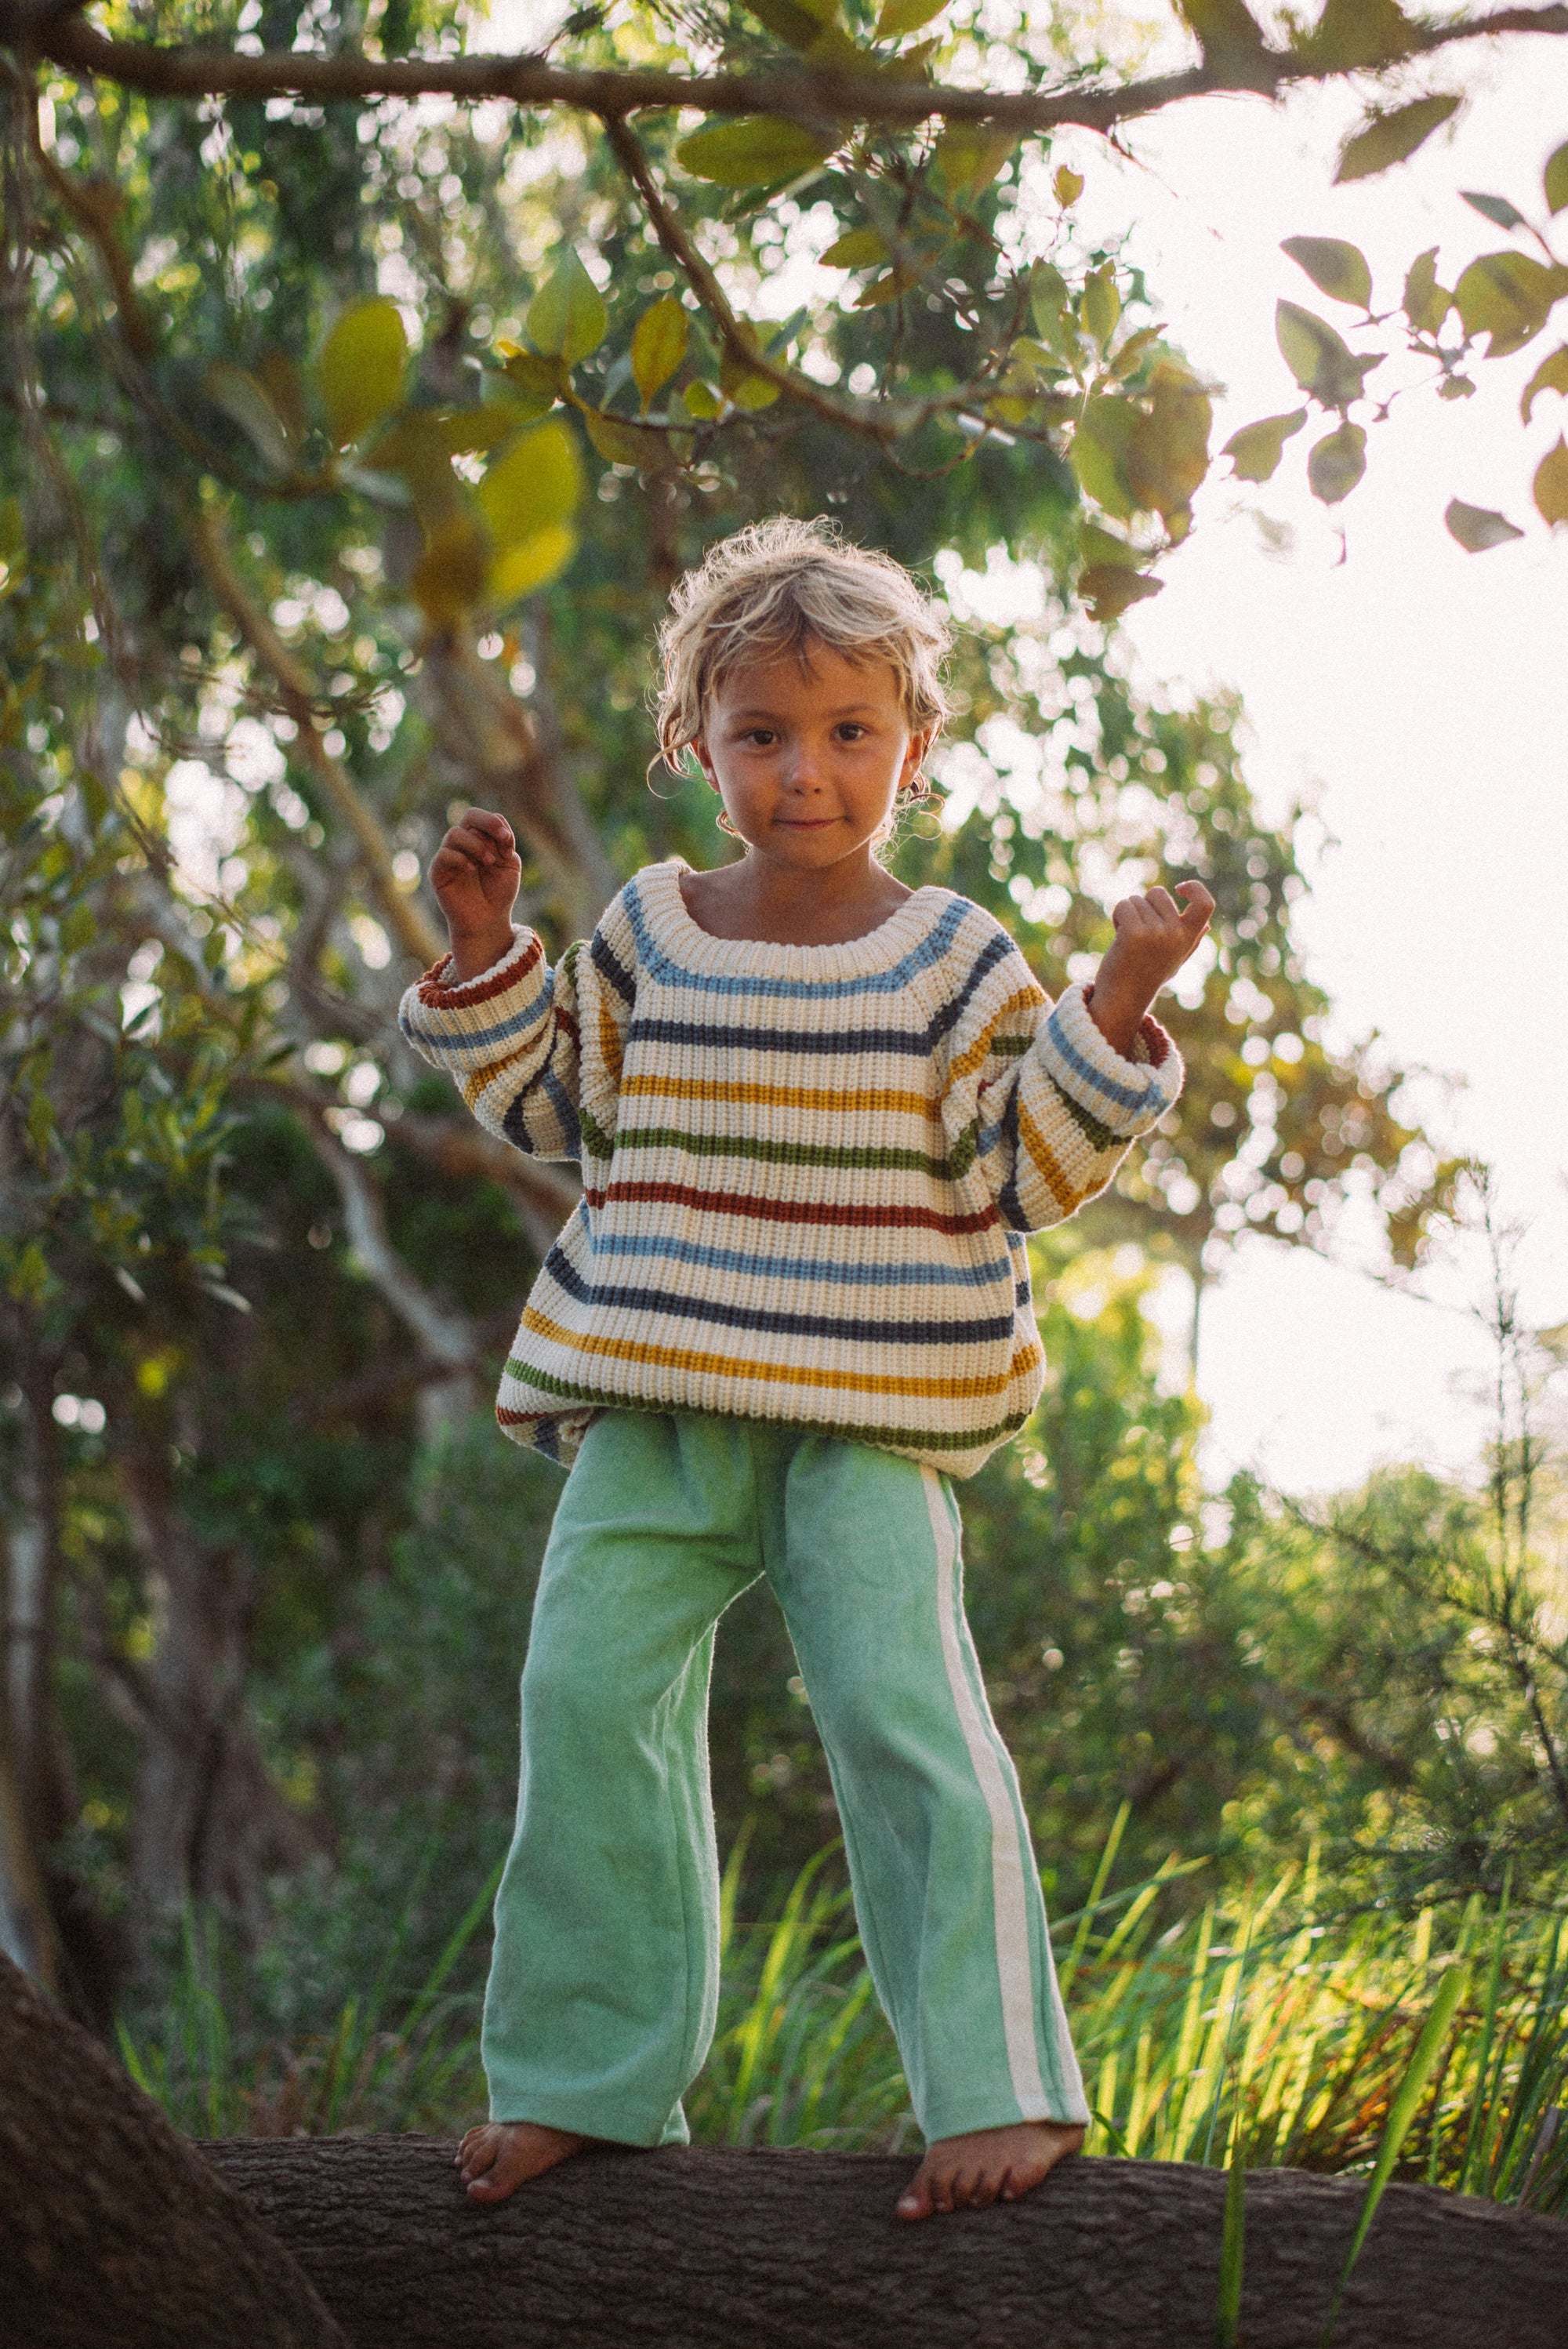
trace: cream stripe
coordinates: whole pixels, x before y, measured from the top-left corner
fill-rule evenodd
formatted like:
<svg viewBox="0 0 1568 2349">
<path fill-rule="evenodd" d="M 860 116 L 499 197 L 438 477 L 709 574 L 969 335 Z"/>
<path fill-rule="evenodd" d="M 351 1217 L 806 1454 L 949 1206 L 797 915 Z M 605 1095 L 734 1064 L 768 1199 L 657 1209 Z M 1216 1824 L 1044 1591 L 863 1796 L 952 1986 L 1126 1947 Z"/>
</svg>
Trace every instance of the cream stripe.
<svg viewBox="0 0 1568 2349">
<path fill-rule="evenodd" d="M 1026 2121 L 1051 2118 L 1041 2075 L 1036 2038 L 1035 1997 L 1024 1875 L 1025 1859 L 1010 1790 L 969 1683 L 956 1627 L 955 1540 L 950 1514 L 937 1472 L 926 1464 L 921 1472 L 938 1559 L 938 1601 L 942 1640 L 950 1689 L 972 1764 L 991 1819 L 994 1917 L 1005 2043 L 1014 2094 Z"/>
</svg>

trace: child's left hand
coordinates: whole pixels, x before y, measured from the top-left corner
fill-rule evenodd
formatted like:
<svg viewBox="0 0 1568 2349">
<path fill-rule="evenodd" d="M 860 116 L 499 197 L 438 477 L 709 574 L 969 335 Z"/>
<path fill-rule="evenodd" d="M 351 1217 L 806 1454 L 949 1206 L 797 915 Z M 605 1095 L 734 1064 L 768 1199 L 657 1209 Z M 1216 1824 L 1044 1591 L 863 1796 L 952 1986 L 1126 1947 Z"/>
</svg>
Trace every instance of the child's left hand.
<svg viewBox="0 0 1568 2349">
<path fill-rule="evenodd" d="M 1201 880 L 1190 880 L 1176 885 L 1175 895 L 1185 901 L 1179 908 L 1171 893 L 1159 885 L 1142 895 L 1124 899 L 1112 911 L 1116 936 L 1099 967 L 1089 1004 L 1090 1016 L 1115 1050 L 1130 1059 L 1140 1022 L 1161 989 L 1193 952 L 1207 928 L 1214 908 L 1214 899 Z"/>
</svg>

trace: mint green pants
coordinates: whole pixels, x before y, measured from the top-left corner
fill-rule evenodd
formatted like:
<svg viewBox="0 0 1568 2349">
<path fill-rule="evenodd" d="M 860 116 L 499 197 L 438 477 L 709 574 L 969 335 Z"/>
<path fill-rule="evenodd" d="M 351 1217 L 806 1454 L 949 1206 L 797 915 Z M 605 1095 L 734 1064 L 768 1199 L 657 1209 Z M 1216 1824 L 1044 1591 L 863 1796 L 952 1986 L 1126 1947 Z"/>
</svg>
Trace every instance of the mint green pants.
<svg viewBox="0 0 1568 2349">
<path fill-rule="evenodd" d="M 909 1461 L 862 1445 L 734 1419 L 611 1412 L 593 1423 L 562 1496 L 543 1564 L 522 1683 L 522 1754 L 516 1831 L 499 1892 L 482 2041 L 493 2118 L 530 2119 L 636 2146 L 686 2139 L 681 2097 L 702 2065 L 716 2025 L 719 1882 L 708 1779 L 707 1708 L 715 1626 L 725 1607 L 761 1572 L 779 1599 L 832 1773 L 863 1947 L 901 2051 L 914 2112 L 928 2139 L 1029 2119 L 1084 2120 L 1088 2113 L 1056 1982 L 1037 1872 L 1011 1762 L 992 1720 L 962 1602 L 958 1513 L 947 1481 Z"/>
</svg>

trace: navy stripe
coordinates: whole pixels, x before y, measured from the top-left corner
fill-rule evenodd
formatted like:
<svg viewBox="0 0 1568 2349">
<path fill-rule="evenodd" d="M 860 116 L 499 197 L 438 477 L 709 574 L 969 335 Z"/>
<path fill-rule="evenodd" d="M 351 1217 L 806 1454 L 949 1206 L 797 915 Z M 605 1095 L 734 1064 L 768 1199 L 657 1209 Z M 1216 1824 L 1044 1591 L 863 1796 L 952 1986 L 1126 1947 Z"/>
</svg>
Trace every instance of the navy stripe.
<svg viewBox="0 0 1568 2349">
<path fill-rule="evenodd" d="M 590 951 L 593 963 L 629 1007 L 635 1005 L 635 988 L 634 978 L 624 968 L 604 940 L 602 931 L 596 930 L 592 940 Z"/>
<path fill-rule="evenodd" d="M 1020 1146 L 1017 1119 L 1017 1093 L 1016 1086 L 1009 1092 L 1002 1123 L 1006 1143 L 1006 1159 L 1010 1171 L 998 1194 L 998 1204 L 1005 1220 L 1016 1229 L 1026 1232 L 1030 1226 L 1030 1219 L 1025 1211 L 1016 1185 Z"/>
<path fill-rule="evenodd" d="M 753 1309 L 655 1289 L 584 1282 L 558 1247 L 552 1247 L 542 1268 L 566 1294 L 591 1309 L 613 1308 L 662 1314 L 752 1332 L 877 1344 L 978 1344 L 1007 1340 L 1016 1331 L 1013 1315 L 955 1322 L 892 1322 Z"/>
</svg>

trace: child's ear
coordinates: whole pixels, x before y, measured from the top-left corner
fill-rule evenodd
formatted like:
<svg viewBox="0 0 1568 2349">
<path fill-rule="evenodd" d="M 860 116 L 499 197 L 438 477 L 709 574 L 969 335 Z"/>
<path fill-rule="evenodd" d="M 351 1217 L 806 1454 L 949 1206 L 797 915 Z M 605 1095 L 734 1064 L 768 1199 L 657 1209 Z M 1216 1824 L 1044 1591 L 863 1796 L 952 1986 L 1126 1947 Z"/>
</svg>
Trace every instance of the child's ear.
<svg viewBox="0 0 1568 2349">
<path fill-rule="evenodd" d="M 704 777 L 712 788 L 718 789 L 717 776 L 705 738 L 700 735 L 694 739 L 689 746 L 697 760 Z"/>
</svg>

